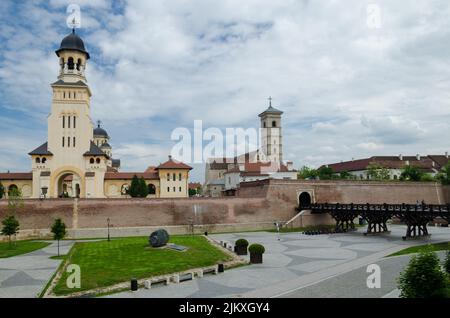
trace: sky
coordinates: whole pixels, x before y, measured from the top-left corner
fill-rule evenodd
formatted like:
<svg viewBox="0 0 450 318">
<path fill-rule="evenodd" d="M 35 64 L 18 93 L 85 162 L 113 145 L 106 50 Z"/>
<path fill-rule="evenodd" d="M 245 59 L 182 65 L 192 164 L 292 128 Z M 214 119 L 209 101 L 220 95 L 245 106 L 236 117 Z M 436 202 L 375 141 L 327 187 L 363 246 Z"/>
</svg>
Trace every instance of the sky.
<svg viewBox="0 0 450 318">
<path fill-rule="evenodd" d="M 27 153 L 47 140 L 47 119 L 51 104 L 51 83 L 57 80 L 58 60 L 54 52 L 65 35 L 71 32 L 66 23 L 69 3 L 79 4 L 81 9 L 81 27 L 76 31 L 83 39 L 91 57 L 87 69 L 87 79 L 92 91 L 91 116 L 93 121 L 101 120 L 112 139 L 113 156 L 122 160 L 122 171 L 142 171 L 148 166 L 164 162 L 176 141 L 170 140 L 173 130 L 182 126 L 193 131 L 194 120 L 202 120 L 203 128 L 217 128 L 224 131 L 228 127 L 259 128 L 259 114 L 268 107 L 268 97 L 273 96 L 273 106 L 283 111 L 283 133 L 284 159 L 294 161 L 294 167 L 312 166 L 378 155 L 443 154 L 450 149 L 450 58 L 450 3 L 446 0 L 363 1 L 359 0 L 271 0 L 178 0 L 81 0 L 18 1 L 2 0 L 0 6 L 0 171 L 31 171 L 31 162 Z M 195 163 L 191 180 L 203 181 L 204 165 Z"/>
</svg>

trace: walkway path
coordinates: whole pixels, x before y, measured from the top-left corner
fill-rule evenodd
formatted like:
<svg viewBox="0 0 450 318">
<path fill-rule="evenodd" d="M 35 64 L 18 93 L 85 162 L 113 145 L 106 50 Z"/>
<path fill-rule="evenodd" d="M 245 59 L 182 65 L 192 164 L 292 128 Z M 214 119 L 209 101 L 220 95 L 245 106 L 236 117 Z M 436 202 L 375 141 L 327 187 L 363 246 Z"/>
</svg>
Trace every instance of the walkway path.
<svg viewBox="0 0 450 318">
<path fill-rule="evenodd" d="M 30 298 L 38 296 L 59 266 L 61 260 L 50 259 L 51 256 L 57 256 L 57 243 L 49 240 L 52 244 L 42 249 L 30 253 L 8 258 L 0 258 L 0 298 L 6 297 L 13 298 L 17 297 L 24 298 Z M 73 245 L 74 241 L 60 241 L 60 254 L 62 255 L 67 253 Z"/>
</svg>

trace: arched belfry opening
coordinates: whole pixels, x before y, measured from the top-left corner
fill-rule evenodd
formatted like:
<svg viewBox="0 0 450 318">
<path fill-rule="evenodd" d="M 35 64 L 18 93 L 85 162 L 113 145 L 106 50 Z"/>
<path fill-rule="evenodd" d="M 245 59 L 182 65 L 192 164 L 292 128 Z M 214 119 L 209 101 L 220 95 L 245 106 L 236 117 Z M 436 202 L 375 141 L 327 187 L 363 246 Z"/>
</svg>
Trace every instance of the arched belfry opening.
<svg viewBox="0 0 450 318">
<path fill-rule="evenodd" d="M 310 193 L 306 192 L 302 192 L 299 196 L 299 208 L 302 209 L 309 208 L 312 202 L 312 199 Z"/>
<path fill-rule="evenodd" d="M 69 57 L 68 60 L 68 68 L 69 70 L 73 70 L 74 68 L 74 59 L 71 57 Z"/>
</svg>

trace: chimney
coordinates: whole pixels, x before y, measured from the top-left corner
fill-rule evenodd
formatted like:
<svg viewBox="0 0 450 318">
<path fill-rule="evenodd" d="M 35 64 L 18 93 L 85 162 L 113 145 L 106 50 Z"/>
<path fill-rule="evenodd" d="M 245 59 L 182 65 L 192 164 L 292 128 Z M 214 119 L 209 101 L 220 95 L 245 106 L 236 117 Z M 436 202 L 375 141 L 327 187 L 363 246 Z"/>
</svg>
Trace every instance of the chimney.
<svg viewBox="0 0 450 318">
<path fill-rule="evenodd" d="M 401 153 L 399 156 L 400 161 L 403 161 L 403 156 Z"/>
<path fill-rule="evenodd" d="M 292 171 L 293 169 L 293 162 L 291 161 L 287 161 L 289 162 L 286 162 L 287 169 L 288 171 Z"/>
<path fill-rule="evenodd" d="M 170 155 L 168 156 L 169 160 L 172 160 L 172 156 Z"/>
<path fill-rule="evenodd" d="M 421 159 L 421 158 L 420 154 L 418 154 L 417 153 L 416 158 L 419 162 Z"/>
</svg>

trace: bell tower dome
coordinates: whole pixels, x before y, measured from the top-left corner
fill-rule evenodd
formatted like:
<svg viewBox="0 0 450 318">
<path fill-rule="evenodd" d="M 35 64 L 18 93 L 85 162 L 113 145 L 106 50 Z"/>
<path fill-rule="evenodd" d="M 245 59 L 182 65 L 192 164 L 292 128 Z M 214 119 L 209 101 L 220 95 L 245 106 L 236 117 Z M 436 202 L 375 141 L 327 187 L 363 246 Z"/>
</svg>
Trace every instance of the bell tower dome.
<svg viewBox="0 0 450 318">
<path fill-rule="evenodd" d="M 59 58 L 59 62 L 60 66 L 58 79 L 67 82 L 77 82 L 81 80 L 86 83 L 85 72 L 87 61 L 90 57 L 90 56 L 85 47 L 83 40 L 75 33 L 75 29 L 73 29 L 72 32 L 63 39 L 58 50 L 54 51 Z"/>
</svg>

